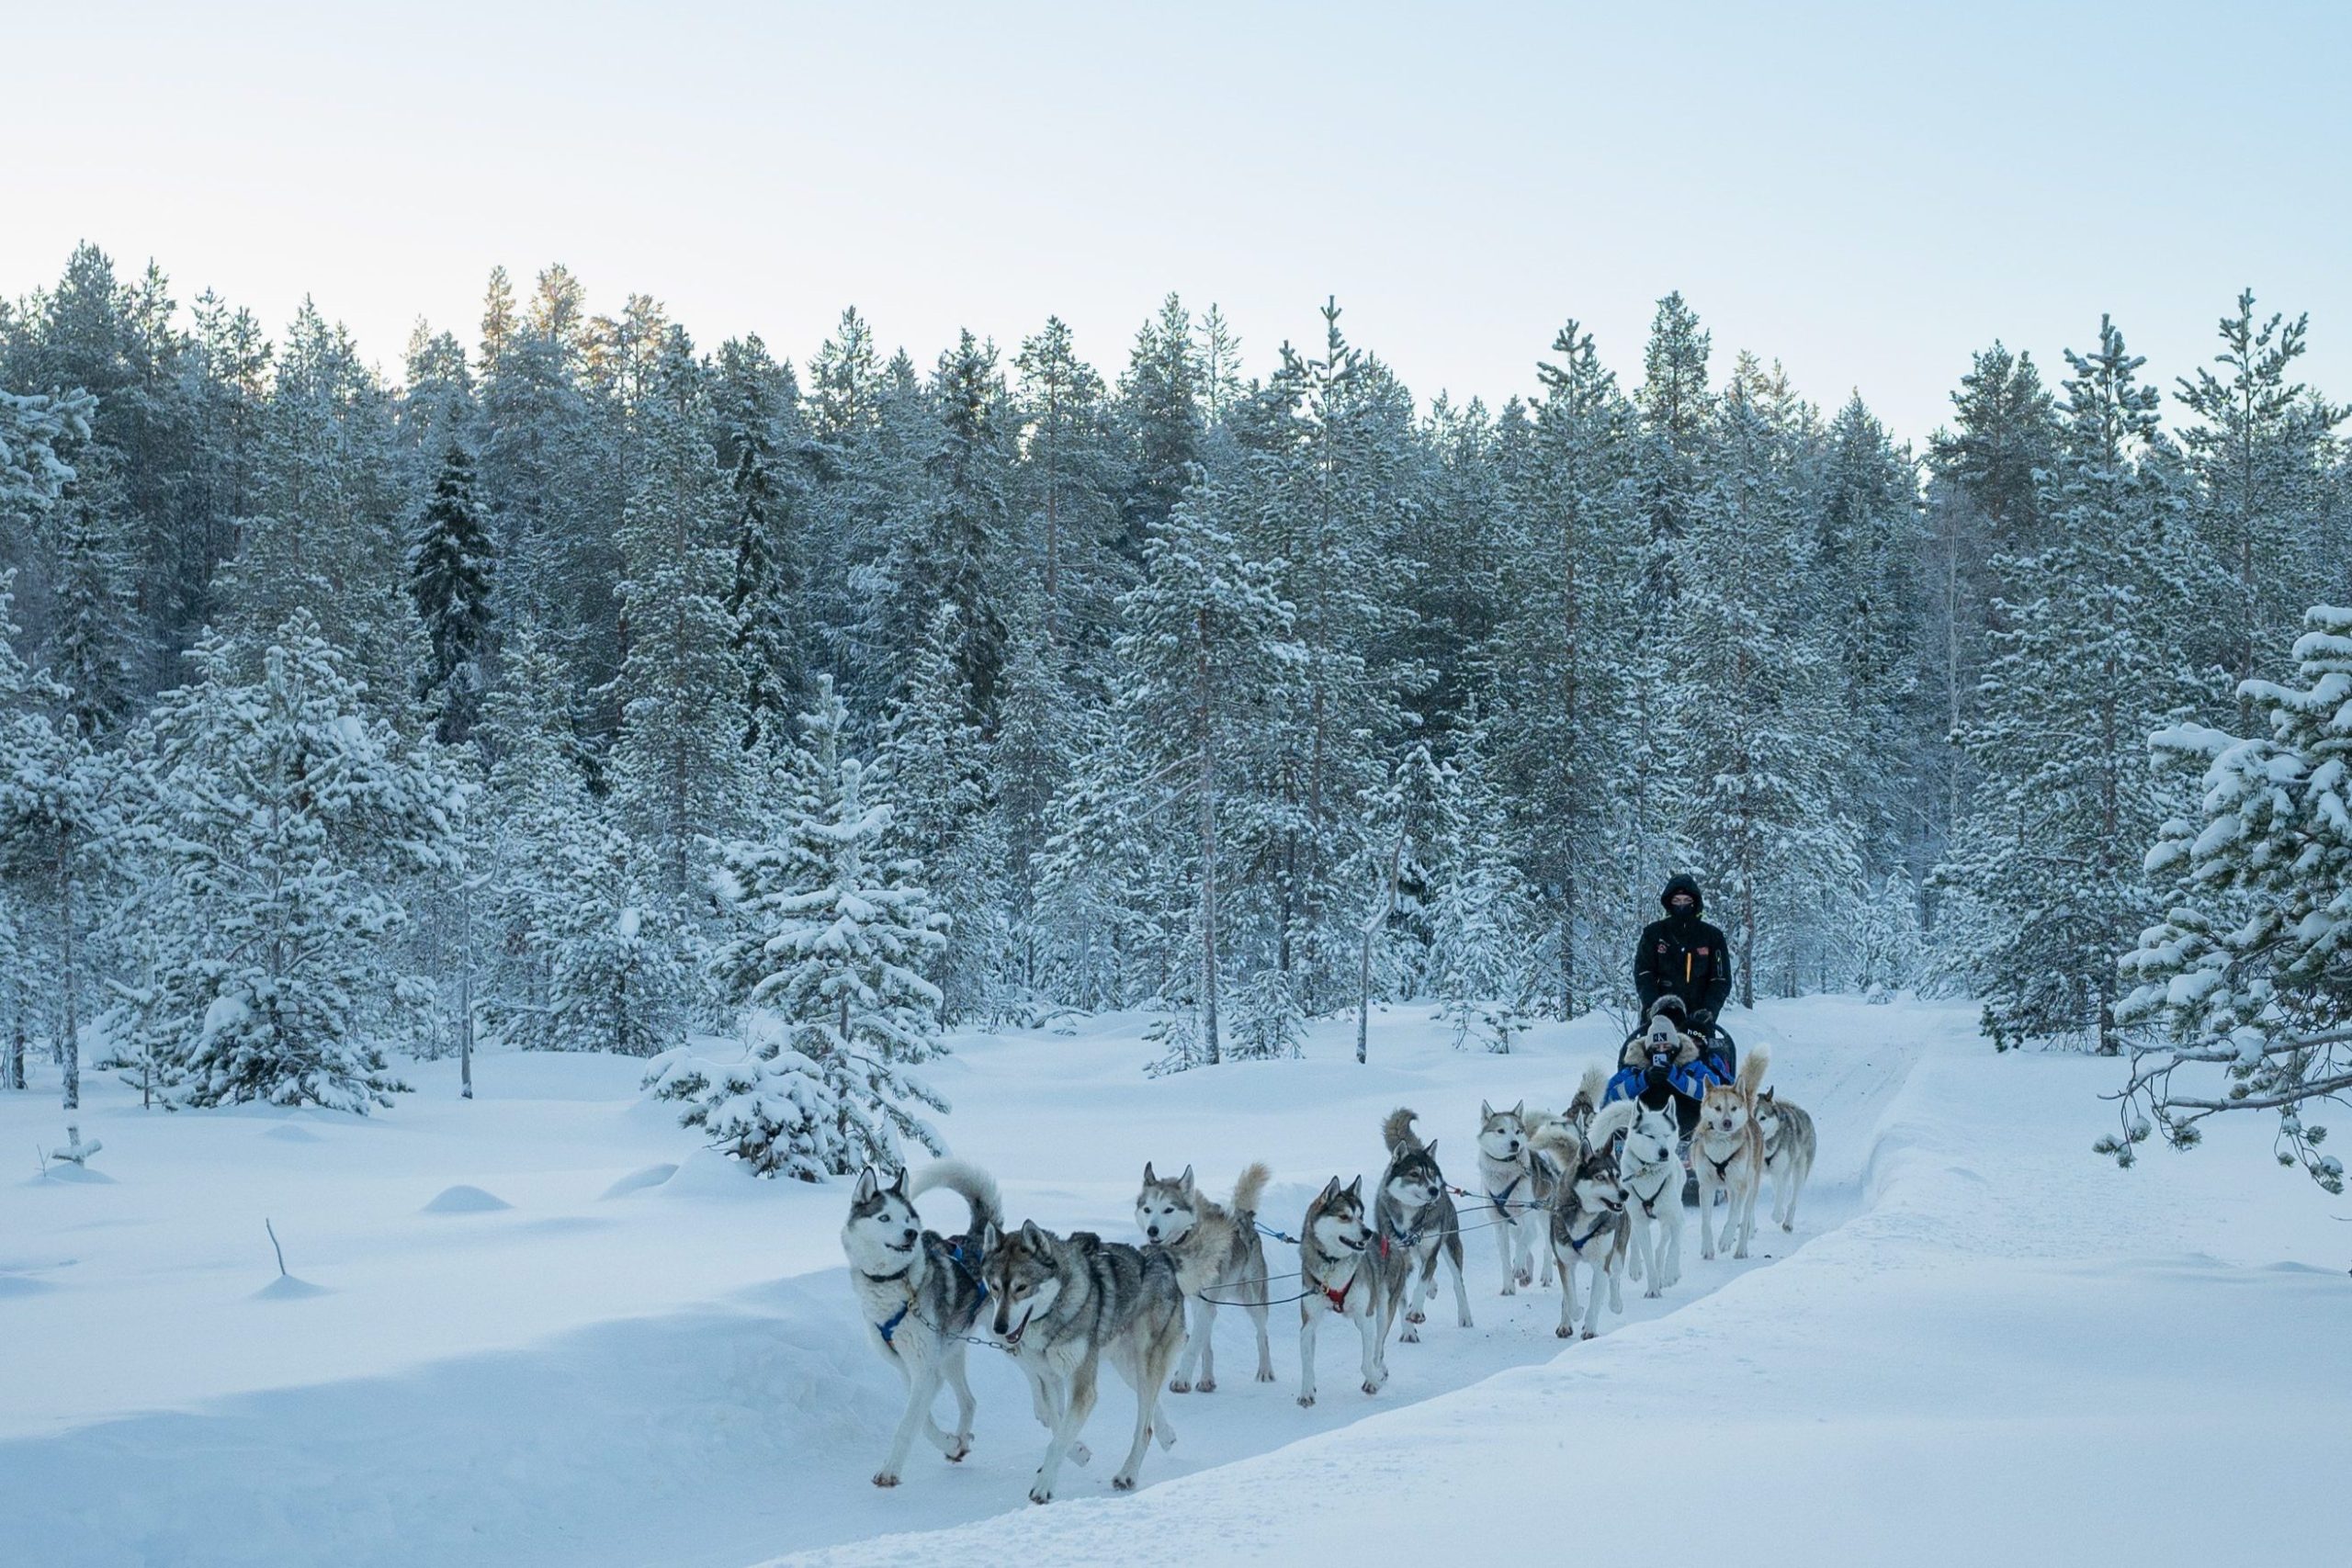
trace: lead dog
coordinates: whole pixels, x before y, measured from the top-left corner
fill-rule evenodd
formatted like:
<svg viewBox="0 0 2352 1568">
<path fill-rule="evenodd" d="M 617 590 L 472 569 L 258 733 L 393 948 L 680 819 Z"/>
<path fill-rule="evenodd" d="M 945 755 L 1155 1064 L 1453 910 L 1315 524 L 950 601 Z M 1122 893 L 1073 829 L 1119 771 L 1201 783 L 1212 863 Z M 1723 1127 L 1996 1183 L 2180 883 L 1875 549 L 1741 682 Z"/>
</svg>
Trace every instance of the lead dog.
<svg viewBox="0 0 2352 1568">
<path fill-rule="evenodd" d="M 1464 1255 L 1457 1213 L 1434 1155 L 1435 1142 L 1426 1145 L 1410 1130 L 1416 1112 L 1401 1107 L 1384 1120 L 1382 1134 L 1391 1156 L 1374 1201 L 1375 1246 L 1384 1323 L 1392 1325 L 1402 1317 L 1401 1340 L 1417 1344 L 1427 1301 L 1432 1291 L 1441 1254 L 1451 1269 L 1460 1327 L 1474 1326 L 1464 1278 Z M 1419 1280 L 1408 1308 L 1404 1306 L 1405 1291 L 1418 1270 Z"/>
<path fill-rule="evenodd" d="M 1605 1288 L 1610 1310 L 1622 1314 L 1622 1279 L 1626 1267 L 1630 1233 L 1615 1139 L 1632 1126 L 1637 1108 L 1634 1101 L 1620 1100 L 1595 1113 L 1585 1139 L 1563 1123 L 1540 1134 L 1537 1150 L 1563 1172 L 1554 1190 L 1549 1214 L 1548 1241 L 1559 1269 L 1562 1306 L 1556 1335 L 1565 1339 L 1576 1331 L 1577 1269 L 1590 1270 L 1591 1288 L 1580 1329 L 1583 1339 L 1595 1337 Z"/>
<path fill-rule="evenodd" d="M 1198 1193 L 1189 1164 L 1176 1180 L 1159 1179 L 1148 1161 L 1136 1206 L 1136 1219 L 1148 1244 L 1165 1249 L 1174 1263 L 1190 1311 L 1189 1331 L 1180 1365 L 1169 1386 L 1172 1393 L 1215 1392 L 1213 1326 L 1219 1303 L 1240 1305 L 1253 1323 L 1258 1350 L 1257 1382 L 1274 1382 L 1268 1330 L 1267 1264 L 1254 1215 L 1272 1171 L 1261 1162 L 1252 1162 L 1242 1173 L 1226 1207 Z"/>
<path fill-rule="evenodd" d="M 1652 1108 L 1637 1100 L 1626 1101 L 1638 1107 L 1620 1154 L 1620 1178 L 1625 1190 L 1627 1216 L 1632 1229 L 1630 1263 L 1633 1277 L 1645 1280 L 1645 1298 L 1656 1298 L 1679 1280 L 1681 1241 L 1686 1218 L 1679 1193 L 1687 1171 L 1678 1153 L 1679 1124 L 1671 1104 Z"/>
<path fill-rule="evenodd" d="M 1816 1149 L 1815 1124 L 1809 1113 L 1792 1102 L 1778 1099 L 1774 1090 L 1766 1089 L 1757 1100 L 1755 1117 L 1763 1145 L 1765 1169 L 1772 1177 L 1775 1199 L 1773 1217 L 1784 1231 L 1791 1231 L 1797 1200 L 1809 1177 Z"/>
<path fill-rule="evenodd" d="M 1702 1231 L 1702 1258 L 1711 1259 L 1717 1255 L 1712 1212 L 1716 1192 L 1726 1193 L 1730 1206 L 1724 1221 L 1724 1240 L 1735 1240 L 1733 1258 L 1747 1258 L 1754 1224 L 1754 1211 L 1764 1170 L 1764 1144 L 1756 1119 L 1756 1094 L 1769 1066 L 1769 1050 L 1760 1044 L 1747 1053 L 1732 1085 L 1712 1085 L 1706 1092 L 1690 1154 L 1697 1183 Z"/>
<path fill-rule="evenodd" d="M 1009 1235 L 988 1236 L 983 1277 L 994 1303 L 989 1329 L 1028 1378 L 1037 1413 L 1051 1436 L 1029 1495 L 1035 1504 L 1051 1502 L 1063 1460 L 1079 1447 L 1077 1439 L 1097 1399 L 1100 1362 L 1106 1358 L 1136 1394 L 1137 1411 L 1132 1444 L 1111 1485 L 1131 1491 L 1152 1437 L 1171 1447 L 1176 1434 L 1159 1406 L 1160 1389 L 1184 1341 L 1184 1302 L 1172 1257 L 1162 1249 L 1104 1242 L 1090 1232 L 1058 1238 L 1030 1222 Z"/>
<path fill-rule="evenodd" d="M 1312 1406 L 1316 1400 L 1315 1351 L 1317 1324 L 1326 1313 L 1340 1314 L 1356 1325 L 1362 1343 L 1363 1392 L 1374 1395 L 1389 1375 L 1385 1365 L 1385 1328 L 1379 1296 L 1377 1270 L 1367 1251 L 1371 1236 L 1362 1196 L 1362 1176 L 1343 1189 L 1335 1175 L 1307 1208 L 1300 1234 L 1300 1254 L 1305 1291 L 1300 1299 L 1301 1406 Z"/>
<path fill-rule="evenodd" d="M 908 1383 L 908 1401 L 884 1466 L 872 1477 L 876 1486 L 897 1486 L 914 1435 L 919 1427 L 952 1463 L 969 1453 L 975 1401 L 966 1377 L 966 1340 L 981 1308 L 979 1262 L 983 1235 L 1001 1223 L 1001 1208 L 995 1181 L 985 1172 L 959 1160 L 930 1163 L 910 1182 L 903 1169 L 885 1187 L 873 1166 L 866 1167 L 858 1179 L 842 1235 L 854 1294 L 871 1342 Z M 952 1240 L 921 1226 L 911 1199 L 936 1187 L 948 1187 L 965 1199 L 970 1211 L 970 1229 Z M 958 1408 L 957 1427 L 952 1435 L 940 1430 L 931 1408 L 943 1381 L 953 1388 Z"/>
</svg>

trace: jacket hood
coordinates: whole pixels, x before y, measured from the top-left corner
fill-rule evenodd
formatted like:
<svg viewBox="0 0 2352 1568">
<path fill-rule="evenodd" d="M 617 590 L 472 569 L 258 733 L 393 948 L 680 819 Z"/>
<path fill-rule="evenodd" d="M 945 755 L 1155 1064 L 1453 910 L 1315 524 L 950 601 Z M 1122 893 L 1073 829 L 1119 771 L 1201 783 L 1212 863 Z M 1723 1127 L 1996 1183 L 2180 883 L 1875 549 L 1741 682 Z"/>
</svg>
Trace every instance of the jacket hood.
<svg viewBox="0 0 2352 1568">
<path fill-rule="evenodd" d="M 1671 900 L 1677 894 L 1688 894 L 1692 897 L 1694 905 L 1693 913 L 1699 915 L 1704 912 L 1703 896 L 1694 877 L 1687 874 L 1678 874 L 1669 879 L 1660 896 L 1660 904 L 1672 914 Z"/>
</svg>

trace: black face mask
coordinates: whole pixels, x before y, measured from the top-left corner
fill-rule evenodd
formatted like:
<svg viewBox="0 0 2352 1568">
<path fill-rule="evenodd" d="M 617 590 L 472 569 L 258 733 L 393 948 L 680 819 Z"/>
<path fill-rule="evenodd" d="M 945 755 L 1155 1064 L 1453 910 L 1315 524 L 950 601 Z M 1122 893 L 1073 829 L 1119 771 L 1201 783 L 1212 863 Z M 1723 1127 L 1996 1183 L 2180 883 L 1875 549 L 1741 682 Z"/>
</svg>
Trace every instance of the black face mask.
<svg viewBox="0 0 2352 1568">
<path fill-rule="evenodd" d="M 1668 909 L 1670 916 L 1678 919 L 1692 917 L 1697 913 L 1697 906 L 1695 902 L 1686 898 L 1679 898 L 1669 903 Z"/>
</svg>

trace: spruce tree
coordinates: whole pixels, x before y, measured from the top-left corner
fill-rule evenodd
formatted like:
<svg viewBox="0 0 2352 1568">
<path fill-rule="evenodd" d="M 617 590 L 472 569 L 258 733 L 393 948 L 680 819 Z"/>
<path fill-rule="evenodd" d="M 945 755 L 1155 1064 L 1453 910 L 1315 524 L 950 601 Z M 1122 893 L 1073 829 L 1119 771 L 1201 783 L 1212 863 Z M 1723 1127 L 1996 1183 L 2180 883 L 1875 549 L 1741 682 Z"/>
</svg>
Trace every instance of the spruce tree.
<svg viewBox="0 0 2352 1568">
<path fill-rule="evenodd" d="M 437 738 L 447 746 L 466 741 L 481 709 L 493 625 L 494 548 L 474 488 L 472 460 L 454 435 L 444 449 L 433 491 L 407 555 L 407 584 L 428 650 L 415 677 L 414 692 L 424 710 L 434 717 Z"/>
</svg>

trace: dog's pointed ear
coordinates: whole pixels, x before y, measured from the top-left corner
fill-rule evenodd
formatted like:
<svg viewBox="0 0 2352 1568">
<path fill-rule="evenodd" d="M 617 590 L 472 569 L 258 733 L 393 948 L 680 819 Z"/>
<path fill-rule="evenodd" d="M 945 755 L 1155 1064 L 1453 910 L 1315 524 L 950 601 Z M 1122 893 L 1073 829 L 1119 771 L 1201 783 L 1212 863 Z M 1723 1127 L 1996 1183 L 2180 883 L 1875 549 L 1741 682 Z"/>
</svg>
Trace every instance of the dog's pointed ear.
<svg viewBox="0 0 2352 1568">
<path fill-rule="evenodd" d="M 1514 1119 L 1524 1120 L 1525 1111 L 1525 1102 L 1523 1098 L 1512 1107 L 1510 1114 Z"/>
<path fill-rule="evenodd" d="M 1144 1168 L 1142 1179 L 1145 1186 L 1148 1187 L 1155 1182 L 1155 1176 L 1153 1163 L 1148 1160 Z"/>
<path fill-rule="evenodd" d="M 1033 1247 L 1043 1247 L 1045 1239 L 1043 1233 L 1033 1220 L 1024 1220 L 1020 1234 L 1024 1244 Z"/>
<path fill-rule="evenodd" d="M 1359 1174 L 1345 1190 L 1347 1194 L 1360 1201 L 1363 1178 Z"/>
<path fill-rule="evenodd" d="M 1480 1114 L 1482 1121 L 1491 1120 L 1494 1113 L 1489 1102 L 1482 1099 Z"/>
<path fill-rule="evenodd" d="M 1340 1194 L 1342 1190 L 1335 1174 L 1328 1181 L 1317 1201 L 1317 1204 L 1327 1204 Z"/>
<path fill-rule="evenodd" d="M 1002 1237 L 999 1225 L 992 1220 L 984 1222 L 978 1237 L 978 1249 L 983 1257 L 994 1251 L 1001 1245 Z"/>
<path fill-rule="evenodd" d="M 907 1196 L 907 1188 L 909 1173 L 903 1167 L 897 1171 L 891 1183 L 889 1190 L 903 1198 Z"/>
<path fill-rule="evenodd" d="M 869 1163 L 862 1170 L 853 1193 L 854 1202 L 864 1203 L 873 1199 L 881 1189 L 876 1168 Z"/>
<path fill-rule="evenodd" d="M 1767 1087 L 1761 1093 L 1759 1097 L 1759 1103 L 1774 1103 L 1774 1089 Z"/>
<path fill-rule="evenodd" d="M 1437 1140 L 1433 1138 L 1424 1145 L 1422 1152 L 1433 1159 L 1437 1149 Z"/>
<path fill-rule="evenodd" d="M 1188 1196 L 1194 1190 L 1194 1176 L 1193 1168 L 1189 1163 L 1184 1168 L 1179 1179 L 1179 1186 Z"/>
</svg>

